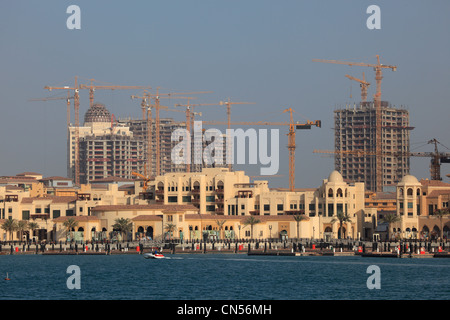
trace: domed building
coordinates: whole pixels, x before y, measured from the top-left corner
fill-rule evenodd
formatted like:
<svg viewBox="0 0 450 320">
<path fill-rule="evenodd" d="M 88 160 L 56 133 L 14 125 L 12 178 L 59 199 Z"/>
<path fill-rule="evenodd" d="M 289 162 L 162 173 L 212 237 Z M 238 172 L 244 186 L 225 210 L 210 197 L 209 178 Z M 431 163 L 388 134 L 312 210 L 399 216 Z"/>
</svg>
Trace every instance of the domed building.
<svg viewBox="0 0 450 320">
<path fill-rule="evenodd" d="M 94 103 L 86 112 L 84 118 L 84 126 L 88 126 L 94 123 L 111 123 L 111 116 L 110 112 L 106 109 L 105 105 L 100 103 Z"/>
<path fill-rule="evenodd" d="M 133 179 L 132 171 L 141 172 L 145 163 L 145 157 L 144 152 L 145 148 L 143 139 L 140 137 L 135 137 L 129 127 L 117 123 L 110 112 L 104 104 L 96 102 L 88 109 L 84 115 L 84 122 L 83 126 L 78 128 L 79 142 L 79 183 L 89 183 L 95 180 L 103 179 L 111 176 L 120 178 Z M 75 147 L 76 139 L 75 134 L 76 130 L 75 126 L 69 126 L 68 155 L 68 177 L 75 178 Z"/>
</svg>

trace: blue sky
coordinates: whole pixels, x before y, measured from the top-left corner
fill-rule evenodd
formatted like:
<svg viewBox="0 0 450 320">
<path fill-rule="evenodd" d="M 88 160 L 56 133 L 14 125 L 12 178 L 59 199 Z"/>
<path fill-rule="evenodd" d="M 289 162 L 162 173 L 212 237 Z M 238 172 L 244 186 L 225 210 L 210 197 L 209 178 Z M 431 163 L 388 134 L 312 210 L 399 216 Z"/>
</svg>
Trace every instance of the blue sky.
<svg viewBox="0 0 450 320">
<path fill-rule="evenodd" d="M 288 121 L 288 116 L 281 111 L 286 108 L 294 108 L 297 121 L 322 120 L 322 127 L 297 132 L 296 187 L 316 187 L 334 168 L 332 158 L 313 153 L 314 149 L 332 150 L 334 146 L 333 125 L 333 109 L 359 101 L 359 85 L 345 78 L 346 73 L 360 78 L 363 71 L 371 84 L 369 98 L 375 91 L 374 71 L 370 68 L 311 62 L 313 58 L 375 63 L 375 54 L 381 55 L 381 63 L 398 66 L 397 72 L 385 71 L 382 86 L 382 99 L 410 110 L 410 124 L 416 128 L 411 133 L 411 151 L 433 151 L 433 147 L 425 143 L 434 137 L 445 146 L 450 146 L 449 129 L 450 40 L 448 36 L 450 5 L 449 1 L 366 1 L 260 0 L 124 1 L 3 1 L 0 5 L 0 175 L 13 175 L 25 171 L 36 171 L 47 175 L 66 175 L 66 111 L 64 101 L 28 102 L 32 99 L 65 94 L 43 90 L 46 85 L 73 85 L 75 75 L 85 84 L 90 78 L 117 85 L 137 85 L 159 87 L 168 92 L 193 91 L 213 91 L 208 94 L 197 95 L 196 103 L 211 103 L 226 99 L 256 103 L 232 107 L 232 118 L 236 121 Z M 96 91 L 96 101 L 103 102 L 116 117 L 140 117 L 139 102 L 129 98 L 140 91 Z M 287 128 L 280 129 L 280 178 L 271 178 L 271 186 L 288 186 Z M 66 8 L 73 3 L 81 8 L 81 30 L 68 30 Z M 373 3 L 381 8 L 381 30 L 368 30 L 366 8 Z M 411 158 L 411 173 L 419 178 L 429 178 L 429 158 Z M 224 107 L 201 107 L 204 120 L 226 120 Z M 81 120 L 88 107 L 88 93 L 85 89 L 81 94 Z M 249 175 L 259 175 L 259 166 L 244 166 Z M 183 119 L 183 114 L 167 113 L 161 115 Z M 442 165 L 442 176 L 450 172 L 449 166 Z M 172 105 L 181 101 L 164 101 Z M 450 152 L 442 146 L 439 151 Z"/>
</svg>

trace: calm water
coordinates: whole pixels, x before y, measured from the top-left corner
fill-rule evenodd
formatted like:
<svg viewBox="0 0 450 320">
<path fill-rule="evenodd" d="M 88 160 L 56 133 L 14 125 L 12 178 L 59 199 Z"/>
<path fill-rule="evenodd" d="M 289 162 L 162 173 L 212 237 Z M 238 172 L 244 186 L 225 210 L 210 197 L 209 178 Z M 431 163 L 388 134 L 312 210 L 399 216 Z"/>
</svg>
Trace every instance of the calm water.
<svg viewBox="0 0 450 320">
<path fill-rule="evenodd" d="M 401 300 L 414 299 L 427 300 L 434 299 L 445 300 L 450 299 L 450 259 L 417 259 L 338 257 L 313 257 L 253 256 L 229 254 L 181 254 L 169 255 L 170 259 L 158 260 L 148 260 L 139 255 L 81 256 L 57 256 L 23 255 L 0 256 L 0 299 L 67 300 L 79 299 L 84 300 L 235 300 L 319 300 L 351 299 L 366 300 L 391 299 Z M 69 265 L 78 265 L 81 271 L 81 290 L 69 290 L 65 284 L 69 276 L 66 272 Z M 378 265 L 381 271 L 381 289 L 368 290 L 366 283 L 370 274 L 366 273 L 369 265 Z M 4 281 L 7 271 L 11 281 Z"/>
</svg>

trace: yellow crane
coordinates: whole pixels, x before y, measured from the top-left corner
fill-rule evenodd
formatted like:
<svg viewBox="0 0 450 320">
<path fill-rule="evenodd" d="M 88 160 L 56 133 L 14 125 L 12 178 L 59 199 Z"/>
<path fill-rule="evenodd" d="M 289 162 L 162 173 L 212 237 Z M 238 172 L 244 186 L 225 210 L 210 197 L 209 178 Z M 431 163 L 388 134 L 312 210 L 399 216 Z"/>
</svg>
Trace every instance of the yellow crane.
<svg viewBox="0 0 450 320">
<path fill-rule="evenodd" d="M 69 90 L 67 91 L 73 90 L 74 92 L 73 98 L 74 100 L 75 128 L 75 140 L 74 147 L 75 145 L 74 158 L 75 168 L 74 177 L 74 181 L 75 185 L 80 185 L 80 176 L 79 153 L 79 106 L 80 108 L 79 91 L 80 89 L 78 83 L 78 78 L 79 77 L 75 76 L 75 86 L 46 86 L 43 88 L 50 91 L 55 90 Z"/>
<path fill-rule="evenodd" d="M 293 114 L 294 110 L 292 108 L 288 108 L 283 111 L 283 113 L 290 113 L 290 122 L 266 122 L 262 121 L 250 122 L 234 122 L 226 121 L 228 122 L 212 121 L 203 121 L 203 124 L 210 125 L 221 125 L 228 124 L 229 128 L 232 125 L 257 125 L 280 126 L 289 126 L 288 136 L 289 164 L 289 190 L 294 192 L 295 186 L 295 151 L 296 147 L 295 140 L 295 133 L 297 129 L 311 129 L 311 126 L 321 127 L 321 121 L 319 120 L 311 121 L 309 120 L 305 123 L 294 122 L 293 118 Z"/>
<path fill-rule="evenodd" d="M 345 75 L 348 79 L 356 81 L 360 83 L 361 91 L 361 100 L 362 102 L 366 102 L 367 100 L 367 91 L 370 84 L 369 82 L 365 81 L 365 75 L 363 71 L 363 78 L 362 80 L 349 75 Z"/>
<path fill-rule="evenodd" d="M 317 62 L 338 64 L 342 64 L 350 66 L 355 66 L 370 67 L 374 68 L 375 72 L 376 88 L 376 94 L 374 95 L 374 99 L 376 119 L 376 140 L 375 144 L 376 152 L 376 191 L 381 192 L 383 188 L 382 175 L 383 175 L 382 168 L 382 159 L 379 155 L 381 154 L 382 146 L 382 126 L 381 103 L 381 82 L 383 77 L 382 72 L 383 69 L 390 69 L 393 71 L 397 71 L 397 66 L 381 64 L 379 55 L 376 55 L 377 60 L 377 64 L 366 63 L 352 62 L 348 62 L 336 60 L 313 59 L 312 62 Z"/>
</svg>

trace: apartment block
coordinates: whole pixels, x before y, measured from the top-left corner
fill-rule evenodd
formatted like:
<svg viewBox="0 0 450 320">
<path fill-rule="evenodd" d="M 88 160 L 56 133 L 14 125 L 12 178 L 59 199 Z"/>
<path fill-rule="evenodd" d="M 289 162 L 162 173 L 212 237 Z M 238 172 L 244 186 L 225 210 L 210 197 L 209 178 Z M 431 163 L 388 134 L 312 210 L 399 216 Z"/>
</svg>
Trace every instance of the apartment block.
<svg viewBox="0 0 450 320">
<path fill-rule="evenodd" d="M 410 130 L 414 129 L 410 126 L 408 110 L 394 107 L 382 100 L 381 107 L 382 121 L 381 148 L 382 156 L 376 157 L 376 116 L 373 102 L 362 102 L 359 107 L 349 107 L 334 111 L 335 131 L 335 170 L 341 172 L 344 179 L 349 181 L 364 182 L 367 190 L 374 191 L 381 191 L 376 189 L 376 165 L 377 157 L 381 162 L 383 186 L 392 186 L 401 181 L 402 177 L 409 174 L 410 168 L 410 159 L 406 153 L 410 152 Z"/>
</svg>

